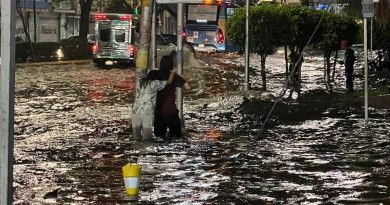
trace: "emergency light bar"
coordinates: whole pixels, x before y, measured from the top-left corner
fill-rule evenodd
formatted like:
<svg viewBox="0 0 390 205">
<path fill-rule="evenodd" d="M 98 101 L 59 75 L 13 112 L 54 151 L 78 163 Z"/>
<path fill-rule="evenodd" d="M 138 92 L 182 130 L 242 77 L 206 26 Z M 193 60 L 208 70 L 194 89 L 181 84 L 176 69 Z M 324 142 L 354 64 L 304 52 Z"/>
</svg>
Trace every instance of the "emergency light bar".
<svg viewBox="0 0 390 205">
<path fill-rule="evenodd" d="M 94 17 L 94 19 L 99 21 L 108 20 L 115 20 L 128 21 L 132 19 L 132 16 L 130 15 L 118 15 L 112 14 L 114 15 L 106 14 L 95 14 Z"/>
</svg>

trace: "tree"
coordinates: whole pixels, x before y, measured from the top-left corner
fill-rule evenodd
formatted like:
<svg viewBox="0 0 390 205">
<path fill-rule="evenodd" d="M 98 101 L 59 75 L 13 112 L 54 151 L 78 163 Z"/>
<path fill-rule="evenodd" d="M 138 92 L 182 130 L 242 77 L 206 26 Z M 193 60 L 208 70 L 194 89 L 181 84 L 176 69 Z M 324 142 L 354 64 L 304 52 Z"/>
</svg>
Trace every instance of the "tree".
<svg viewBox="0 0 390 205">
<path fill-rule="evenodd" d="M 349 43 L 353 43 L 356 39 L 356 35 L 358 32 L 358 26 L 353 18 L 346 16 L 342 16 L 333 14 L 326 12 L 324 17 L 324 20 L 322 24 L 322 34 L 321 32 L 322 40 L 317 44 L 322 52 L 323 50 L 325 75 L 324 77 L 327 83 L 325 84 L 330 86 L 330 82 L 331 64 L 330 59 L 333 52 L 336 52 L 335 62 L 337 57 L 338 51 L 340 47 L 340 42 L 343 40 L 348 40 Z M 335 72 L 333 69 L 333 75 Z"/>
<path fill-rule="evenodd" d="M 141 70 L 148 69 L 150 42 L 151 44 L 151 30 L 153 7 L 154 2 L 155 4 L 155 0 L 143 0 L 142 3 L 141 24 L 141 28 L 140 26 L 141 31 L 140 44 L 139 49 L 137 53 L 136 66 L 138 70 Z"/>
<path fill-rule="evenodd" d="M 32 57 L 36 56 L 34 54 L 34 49 L 31 38 L 29 31 L 27 30 L 27 26 L 26 19 L 23 13 L 21 6 L 21 0 L 17 0 L 16 5 L 17 12 L 21 20 L 23 26 L 23 30 L 27 38 L 27 42 L 29 43 L 32 56 Z"/>
<path fill-rule="evenodd" d="M 267 56 L 273 53 L 279 45 L 281 46 L 283 35 L 288 29 L 287 17 L 281 14 L 276 5 L 263 5 L 251 7 L 249 19 L 251 25 L 249 29 L 249 50 L 254 53 L 258 54 L 260 57 L 261 65 L 262 89 L 266 91 L 266 69 L 265 65 Z M 233 42 L 239 45 L 244 45 L 245 39 L 245 18 L 245 8 L 241 8 L 236 10 L 233 16 L 228 20 L 227 27 L 227 34 Z"/>
<path fill-rule="evenodd" d="M 390 4 L 389 2 L 384 0 L 380 0 L 376 5 L 375 10 L 376 20 L 379 22 L 380 26 L 383 26 L 387 24 L 390 24 Z"/>
<path fill-rule="evenodd" d="M 286 15 L 291 16 L 290 25 L 291 23 L 290 30 L 284 33 L 284 39 L 286 39 L 286 44 L 290 51 L 290 67 L 288 75 L 290 78 L 295 91 L 300 92 L 301 82 L 300 74 L 301 72 L 301 65 L 302 65 L 305 46 L 313 45 L 314 43 L 319 42 L 320 38 L 319 31 L 315 29 L 320 22 L 321 16 L 320 12 L 306 7 L 298 6 L 293 7 L 289 7 L 285 9 Z"/>
<path fill-rule="evenodd" d="M 89 28 L 89 17 L 93 0 L 79 0 L 80 8 L 81 11 L 80 16 L 79 29 L 80 27 L 79 36 L 86 38 L 88 34 Z"/>
<path fill-rule="evenodd" d="M 93 0 L 78 0 L 80 7 L 80 15 L 79 28 L 80 26 L 79 36 L 86 39 L 89 29 L 89 17 L 91 10 Z M 65 0 L 53 0 L 54 3 L 57 4 Z"/>
<path fill-rule="evenodd" d="M 133 13 L 133 5 L 130 5 L 129 3 L 124 0 L 112 0 L 108 7 L 106 11 L 109 13 Z"/>
</svg>

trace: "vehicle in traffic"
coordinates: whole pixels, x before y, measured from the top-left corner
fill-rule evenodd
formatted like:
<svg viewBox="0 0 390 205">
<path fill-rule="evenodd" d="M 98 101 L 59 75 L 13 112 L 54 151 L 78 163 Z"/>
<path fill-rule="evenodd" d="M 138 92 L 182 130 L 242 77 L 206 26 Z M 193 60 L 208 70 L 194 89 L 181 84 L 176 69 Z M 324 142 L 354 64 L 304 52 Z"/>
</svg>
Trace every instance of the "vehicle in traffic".
<svg viewBox="0 0 390 205">
<path fill-rule="evenodd" d="M 225 45 L 225 32 L 226 10 L 226 6 L 224 2 L 220 0 L 208 0 L 201 4 L 187 4 L 186 10 L 188 15 L 186 17 L 186 24 L 184 28 L 184 34 L 186 42 L 191 43 L 196 51 L 207 52 L 223 52 L 226 50 Z"/>
<path fill-rule="evenodd" d="M 139 33 L 140 19 L 139 15 L 133 14 L 121 14 L 101 13 L 99 14 L 94 14 L 95 25 L 94 34 L 95 37 L 93 46 L 92 47 L 93 58 L 93 62 L 99 65 L 111 65 L 121 63 L 135 64 L 135 60 L 138 40 L 139 38 Z"/>
<path fill-rule="evenodd" d="M 126 64 L 135 65 L 137 50 L 138 50 L 140 33 L 139 35 L 140 18 L 138 15 L 130 14 L 94 14 L 95 24 L 95 33 L 89 36 L 88 40 L 92 43 L 93 62 L 98 65 Z M 156 34 L 156 41 L 157 63 L 158 67 L 163 56 L 172 56 L 173 59 L 176 59 L 177 49 L 176 45 L 167 41 L 160 34 Z M 183 46 L 183 50 L 184 56 L 193 56 L 194 52 L 192 46 Z M 149 59 L 151 60 L 151 55 Z"/>
</svg>

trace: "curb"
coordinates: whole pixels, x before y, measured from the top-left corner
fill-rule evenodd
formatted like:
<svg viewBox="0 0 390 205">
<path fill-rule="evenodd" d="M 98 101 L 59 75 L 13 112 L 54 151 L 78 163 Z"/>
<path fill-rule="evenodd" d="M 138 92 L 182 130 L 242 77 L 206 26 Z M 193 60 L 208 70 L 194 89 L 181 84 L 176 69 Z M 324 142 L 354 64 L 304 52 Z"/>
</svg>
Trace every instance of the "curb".
<svg viewBox="0 0 390 205">
<path fill-rule="evenodd" d="M 41 62 L 23 63 L 17 63 L 16 65 L 21 67 L 32 66 L 49 65 L 61 65 L 72 64 L 76 64 L 78 65 L 91 63 L 93 61 L 90 59 L 86 59 L 88 60 L 78 60 L 60 61 L 53 61 Z"/>
</svg>

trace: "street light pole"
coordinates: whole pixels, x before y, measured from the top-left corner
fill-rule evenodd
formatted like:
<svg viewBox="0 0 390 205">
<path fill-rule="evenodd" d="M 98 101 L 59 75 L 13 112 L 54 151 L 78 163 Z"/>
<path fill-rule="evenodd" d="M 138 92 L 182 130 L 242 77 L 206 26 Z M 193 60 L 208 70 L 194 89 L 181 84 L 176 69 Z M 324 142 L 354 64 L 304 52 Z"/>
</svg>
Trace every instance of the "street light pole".
<svg viewBox="0 0 390 205">
<path fill-rule="evenodd" d="M 249 0 L 246 0 L 246 13 L 245 30 L 245 80 L 243 84 L 243 87 L 244 91 L 248 91 L 250 87 L 249 80 Z"/>
<path fill-rule="evenodd" d="M 177 64 L 177 68 L 178 74 L 182 75 L 183 73 L 183 45 L 182 36 L 183 28 L 184 4 L 182 3 L 177 3 L 177 54 L 176 58 Z M 177 104 L 179 112 L 179 116 L 182 122 L 183 122 L 183 92 L 182 88 L 177 88 Z"/>
<path fill-rule="evenodd" d="M 365 95 L 364 99 L 365 105 L 365 119 L 366 125 L 368 122 L 368 67 L 367 56 L 368 58 L 367 52 L 368 48 L 367 43 L 367 32 L 367 18 L 364 18 L 364 91 Z"/>
<path fill-rule="evenodd" d="M 152 10 L 152 20 L 151 37 L 151 48 L 150 46 L 152 57 L 152 62 L 151 64 L 152 68 L 157 68 L 157 53 L 156 48 L 157 50 L 156 41 L 156 10 L 157 4 L 156 6 L 156 1 L 153 1 Z"/>
</svg>

